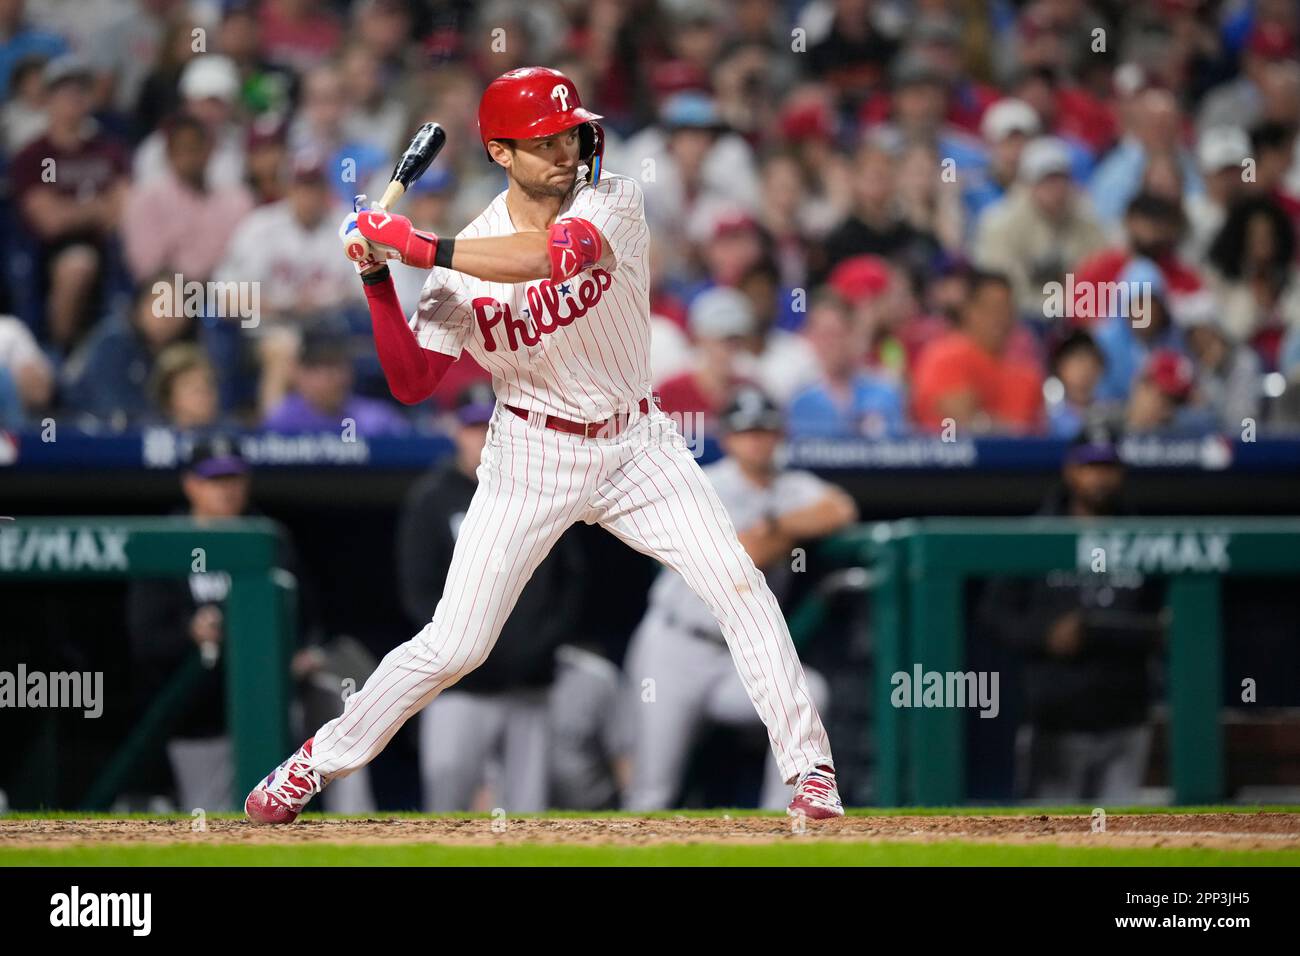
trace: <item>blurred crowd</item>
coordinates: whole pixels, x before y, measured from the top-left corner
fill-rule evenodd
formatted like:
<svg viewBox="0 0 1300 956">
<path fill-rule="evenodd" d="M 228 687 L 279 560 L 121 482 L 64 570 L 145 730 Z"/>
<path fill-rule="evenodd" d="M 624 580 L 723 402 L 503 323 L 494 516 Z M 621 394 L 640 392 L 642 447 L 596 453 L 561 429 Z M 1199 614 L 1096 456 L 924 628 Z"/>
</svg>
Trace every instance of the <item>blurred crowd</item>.
<svg viewBox="0 0 1300 956">
<path fill-rule="evenodd" d="M 410 411 L 390 400 L 370 343 L 363 296 L 335 233 L 355 194 L 377 195 L 413 129 L 431 119 L 448 130 L 448 146 L 401 207 L 419 227 L 454 236 L 506 184 L 481 150 L 475 121 L 479 94 L 490 78 L 534 62 L 564 70 L 605 120 L 607 169 L 642 181 L 652 233 L 654 382 L 665 411 L 713 418 L 749 382 L 780 402 L 794 437 L 993 433 L 1069 437 L 1096 420 L 1137 432 L 1267 431 L 1300 428 L 1300 308 L 1296 232 L 1300 219 L 1300 6 L 1290 0 L 1029 0 L 489 0 L 0 0 L 0 262 L 0 426 L 17 427 L 52 415 L 84 429 L 253 427 L 333 431 L 348 417 L 364 437 L 440 428 L 454 396 L 485 373 L 463 357 L 433 403 Z M 400 266 L 399 296 L 413 310 L 423 275 Z"/>
</svg>

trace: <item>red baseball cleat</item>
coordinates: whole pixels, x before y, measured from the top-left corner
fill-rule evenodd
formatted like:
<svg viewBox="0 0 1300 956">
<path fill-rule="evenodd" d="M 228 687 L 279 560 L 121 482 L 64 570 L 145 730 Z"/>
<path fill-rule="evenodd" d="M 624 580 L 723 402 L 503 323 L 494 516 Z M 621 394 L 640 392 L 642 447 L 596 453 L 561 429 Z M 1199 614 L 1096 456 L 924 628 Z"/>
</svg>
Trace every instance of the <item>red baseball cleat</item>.
<svg viewBox="0 0 1300 956">
<path fill-rule="evenodd" d="M 821 819 L 844 816 L 844 811 L 838 792 L 834 769 L 826 765 L 819 765 L 804 772 L 796 782 L 794 795 L 787 809 L 787 814 L 791 816 L 803 816 L 810 819 Z"/>
<path fill-rule="evenodd" d="M 246 799 L 245 812 L 248 819 L 254 824 L 292 824 L 314 794 L 320 791 L 323 786 L 320 775 L 310 767 L 313 739 L 308 739 L 297 752 L 273 771 L 268 777 L 252 790 Z"/>
</svg>

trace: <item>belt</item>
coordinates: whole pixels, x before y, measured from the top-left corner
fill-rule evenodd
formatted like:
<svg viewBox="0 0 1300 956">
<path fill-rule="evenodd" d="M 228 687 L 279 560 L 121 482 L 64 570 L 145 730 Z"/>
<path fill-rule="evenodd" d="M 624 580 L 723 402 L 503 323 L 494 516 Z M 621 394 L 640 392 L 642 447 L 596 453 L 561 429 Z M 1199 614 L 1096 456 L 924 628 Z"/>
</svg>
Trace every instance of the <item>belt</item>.
<svg viewBox="0 0 1300 956">
<path fill-rule="evenodd" d="M 555 430 L 588 438 L 613 437 L 622 432 L 627 426 L 631 413 L 618 413 L 603 421 L 590 423 L 575 422 L 551 415 L 546 416 L 544 423 L 545 427 Z M 527 421 L 530 417 L 530 413 L 524 409 L 507 404 L 503 406 L 518 417 Z M 642 399 L 639 404 L 639 409 L 642 414 L 647 414 L 651 408 L 648 400 Z"/>
</svg>

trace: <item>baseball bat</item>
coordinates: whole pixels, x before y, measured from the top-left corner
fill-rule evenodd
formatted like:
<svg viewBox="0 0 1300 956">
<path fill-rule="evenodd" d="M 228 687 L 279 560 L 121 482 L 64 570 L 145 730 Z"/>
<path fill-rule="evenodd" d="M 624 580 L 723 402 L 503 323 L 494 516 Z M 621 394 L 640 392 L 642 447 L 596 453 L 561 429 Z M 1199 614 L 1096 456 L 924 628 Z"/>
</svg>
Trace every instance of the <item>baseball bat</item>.
<svg viewBox="0 0 1300 956">
<path fill-rule="evenodd" d="M 429 122 L 420 127 L 395 166 L 390 181 L 379 203 L 381 207 L 388 209 L 401 197 L 410 185 L 424 173 L 446 143 L 446 135 L 440 124 Z"/>
<path fill-rule="evenodd" d="M 395 165 L 391 178 L 378 204 L 383 209 L 391 209 L 413 182 L 424 173 L 446 143 L 446 134 L 442 127 L 433 121 L 420 127 Z M 355 232 L 344 239 L 347 256 L 356 261 L 364 259 L 369 250 L 367 241 Z"/>
</svg>

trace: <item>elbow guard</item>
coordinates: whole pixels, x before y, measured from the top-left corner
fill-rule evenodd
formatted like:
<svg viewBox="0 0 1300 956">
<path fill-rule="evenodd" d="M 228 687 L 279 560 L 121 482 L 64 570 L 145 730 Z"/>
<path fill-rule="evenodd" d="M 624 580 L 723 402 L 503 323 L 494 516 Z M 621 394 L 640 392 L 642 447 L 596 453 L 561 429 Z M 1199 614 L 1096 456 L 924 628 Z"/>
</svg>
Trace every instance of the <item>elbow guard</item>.
<svg viewBox="0 0 1300 956">
<path fill-rule="evenodd" d="M 582 219 L 570 219 L 557 222 L 550 227 L 548 248 L 551 267 L 551 282 L 562 282 L 599 261 L 603 252 L 603 244 L 599 231 L 589 222 Z"/>
</svg>

